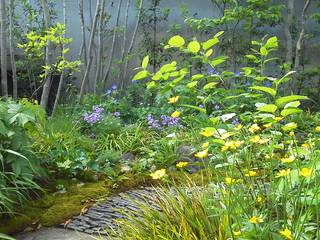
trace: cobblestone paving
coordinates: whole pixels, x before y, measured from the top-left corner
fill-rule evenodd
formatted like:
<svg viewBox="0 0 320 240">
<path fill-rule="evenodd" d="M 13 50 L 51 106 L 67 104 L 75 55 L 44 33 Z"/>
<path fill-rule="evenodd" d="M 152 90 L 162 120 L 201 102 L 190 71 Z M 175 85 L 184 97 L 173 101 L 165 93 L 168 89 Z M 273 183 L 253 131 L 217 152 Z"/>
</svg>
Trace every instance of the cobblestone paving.
<svg viewBox="0 0 320 240">
<path fill-rule="evenodd" d="M 89 209 L 85 214 L 73 217 L 70 222 L 65 228 L 89 234 L 105 235 L 109 233 L 105 230 L 112 230 L 115 232 L 117 229 L 120 221 L 127 218 L 127 214 L 131 214 L 139 216 L 139 207 L 140 203 L 147 204 L 152 208 L 160 210 L 158 206 L 155 204 L 154 197 L 156 188 L 148 187 L 142 187 L 137 189 L 131 190 L 111 196 L 104 201 L 98 203 Z"/>
</svg>

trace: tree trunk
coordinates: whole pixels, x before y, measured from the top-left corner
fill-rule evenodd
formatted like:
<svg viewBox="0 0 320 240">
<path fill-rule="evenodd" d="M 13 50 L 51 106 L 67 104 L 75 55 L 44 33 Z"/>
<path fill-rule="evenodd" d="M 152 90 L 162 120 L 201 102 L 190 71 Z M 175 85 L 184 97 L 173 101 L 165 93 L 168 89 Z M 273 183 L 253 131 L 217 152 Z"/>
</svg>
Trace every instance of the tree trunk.
<svg viewBox="0 0 320 240">
<path fill-rule="evenodd" d="M 138 28 L 139 26 L 140 20 L 143 4 L 143 0 L 140 0 L 139 8 L 138 10 L 138 14 L 135 27 L 134 30 L 130 44 L 128 48 L 127 55 L 125 61 L 123 72 L 123 77 L 124 81 L 126 80 L 127 76 L 127 70 L 129 61 L 129 57 L 131 53 L 132 52 L 136 37 Z"/>
<path fill-rule="evenodd" d="M 297 79 L 299 71 L 300 65 L 300 61 L 302 49 L 302 47 L 305 35 L 306 25 L 307 19 L 307 15 L 306 13 L 310 5 L 311 1 L 312 0 L 306 0 L 302 11 L 301 29 L 298 40 L 296 46 L 295 58 L 294 69 L 296 72 L 294 75 L 294 81 L 292 85 L 294 87 L 295 87 L 297 83 Z M 293 88 L 292 90 L 294 90 Z"/>
<path fill-rule="evenodd" d="M 291 34 L 292 28 L 294 5 L 294 0 L 287 0 L 287 11 L 286 15 L 284 19 L 284 30 L 286 42 L 286 62 L 292 64 L 293 60 L 293 45 L 292 32 Z"/>
<path fill-rule="evenodd" d="M 57 109 L 57 107 L 59 103 L 60 98 L 62 89 L 64 84 L 64 80 L 65 70 L 64 70 L 61 72 L 59 84 L 56 96 L 52 113 L 52 115 L 54 115 Z M 63 23 L 66 29 L 67 26 L 66 11 L 66 0 L 62 0 L 63 2 Z M 61 51 L 64 60 L 65 55 L 64 52 L 65 46 L 63 43 Z M 64 38 L 66 37 L 64 33 Z"/>
<path fill-rule="evenodd" d="M 122 47 L 121 58 L 121 62 L 123 68 L 123 66 L 125 55 L 126 47 L 127 37 L 128 19 L 129 13 L 129 9 L 131 0 L 127 0 L 126 13 L 125 18 L 125 22 L 123 38 Z M 121 88 L 122 88 L 124 84 L 124 80 L 123 77 L 122 79 L 123 75 L 121 70 L 119 74 L 119 79 L 121 82 Z"/>
<path fill-rule="evenodd" d="M 49 97 L 51 88 L 52 77 L 50 72 L 46 71 L 41 99 L 41 106 L 46 109 L 48 104 Z M 49 5 L 47 0 L 41 0 L 41 4 L 44 15 L 44 22 L 46 30 L 48 30 L 51 26 L 51 22 L 49 9 Z M 45 62 L 47 66 L 51 66 L 53 63 L 53 46 L 52 41 L 48 40 L 46 51 Z"/>
<path fill-rule="evenodd" d="M 14 44 L 15 42 L 13 34 L 14 26 L 14 4 L 14 0 L 10 0 L 9 11 L 9 31 L 10 53 L 10 57 L 12 72 L 13 91 L 13 97 L 16 98 L 17 98 L 18 92 L 17 94 L 18 89 L 17 82 L 17 74 L 15 58 L 15 51 Z"/>
<path fill-rule="evenodd" d="M 103 84 L 102 84 L 104 89 L 105 89 L 107 84 L 107 80 L 109 76 L 112 64 L 112 60 L 113 60 L 115 44 L 117 32 L 119 24 L 120 17 L 120 13 L 122 2 L 122 0 L 120 0 L 119 3 L 118 7 L 117 14 L 116 24 L 114 28 L 112 42 L 110 53 L 109 60 L 106 72 L 103 78 Z"/>
<path fill-rule="evenodd" d="M 84 69 L 86 69 L 87 63 L 87 55 L 86 38 L 85 23 L 84 19 L 83 4 L 83 0 L 79 0 L 78 2 L 79 8 L 80 24 L 81 28 L 81 32 L 82 40 L 80 50 L 79 59 L 82 59 L 82 55 L 83 55 L 84 67 Z"/>
<path fill-rule="evenodd" d="M 8 96 L 8 92 L 7 73 L 7 35 L 6 6 L 5 0 L 0 0 L 0 21 L 1 19 L 0 28 L 0 38 L 1 58 L 1 78 L 2 96 L 5 98 L 9 97 Z"/>
<path fill-rule="evenodd" d="M 92 52 L 94 43 L 94 39 L 96 31 L 98 20 L 99 14 L 100 16 L 101 4 L 101 0 L 98 0 L 97 2 L 95 16 L 94 15 L 93 25 L 91 31 L 89 43 L 88 52 L 89 55 L 88 64 L 86 68 L 86 70 L 82 80 L 79 98 L 79 102 L 81 103 L 83 99 L 84 92 L 88 77 L 91 67 L 93 59 Z"/>
<path fill-rule="evenodd" d="M 104 18 L 103 20 L 105 5 L 105 0 L 102 0 L 100 13 L 99 28 L 98 32 L 99 40 L 99 48 L 97 56 L 97 61 L 96 74 L 94 80 L 94 84 L 93 89 L 95 94 L 97 91 L 97 84 L 101 76 L 101 71 L 103 59 L 103 50 L 104 46 L 103 37 L 103 24 Z"/>
</svg>

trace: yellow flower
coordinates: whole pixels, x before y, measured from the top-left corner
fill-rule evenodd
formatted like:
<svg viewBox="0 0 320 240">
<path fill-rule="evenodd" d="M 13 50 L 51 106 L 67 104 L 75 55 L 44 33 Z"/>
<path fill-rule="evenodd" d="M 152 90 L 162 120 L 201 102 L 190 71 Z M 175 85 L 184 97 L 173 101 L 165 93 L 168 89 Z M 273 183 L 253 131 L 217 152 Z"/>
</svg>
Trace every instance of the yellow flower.
<svg viewBox="0 0 320 240">
<path fill-rule="evenodd" d="M 155 180 L 163 178 L 166 174 L 166 170 L 165 169 L 161 169 L 156 171 L 155 172 L 150 174 L 150 176 L 153 177 L 151 178 Z"/>
<path fill-rule="evenodd" d="M 277 174 L 278 177 L 284 177 L 290 174 L 291 170 L 292 169 L 283 169 L 279 170 L 279 172 Z"/>
<path fill-rule="evenodd" d="M 175 96 L 177 97 L 173 97 L 169 98 L 169 99 L 168 103 L 172 104 L 177 103 L 178 99 L 179 101 L 179 96 Z"/>
<path fill-rule="evenodd" d="M 287 239 L 289 240 L 293 240 L 292 234 L 290 230 L 287 228 L 281 231 L 278 232 Z"/>
<path fill-rule="evenodd" d="M 261 139 L 259 135 L 256 135 L 252 137 L 249 139 L 252 143 L 258 143 L 260 140 Z"/>
<path fill-rule="evenodd" d="M 277 121 L 279 121 L 283 120 L 283 117 L 274 117 L 273 119 Z"/>
<path fill-rule="evenodd" d="M 304 143 L 300 146 L 305 149 L 308 149 L 312 146 L 308 143 Z"/>
<path fill-rule="evenodd" d="M 226 139 L 232 135 L 228 132 L 224 132 L 226 133 L 221 134 L 220 139 L 224 140 L 225 139 Z"/>
<path fill-rule="evenodd" d="M 256 124 L 255 124 L 251 125 L 251 127 L 249 129 L 249 131 L 253 133 L 258 131 L 262 129 Z"/>
<path fill-rule="evenodd" d="M 272 139 L 268 138 L 267 139 L 263 139 L 259 140 L 259 142 L 257 143 L 262 144 L 266 144 L 267 143 Z"/>
<path fill-rule="evenodd" d="M 255 171 L 250 170 L 249 172 L 244 175 L 248 177 L 253 177 L 257 175 L 257 172 Z"/>
<path fill-rule="evenodd" d="M 300 171 L 300 175 L 306 178 L 312 177 L 311 176 L 313 172 L 313 170 L 309 168 L 302 168 Z"/>
<path fill-rule="evenodd" d="M 208 128 L 204 129 L 199 133 L 202 135 L 206 137 L 210 137 L 214 135 L 215 132 L 214 129 Z"/>
<path fill-rule="evenodd" d="M 181 168 L 185 167 L 190 163 L 188 162 L 184 162 L 182 161 L 178 163 L 177 162 L 176 167 Z"/>
<path fill-rule="evenodd" d="M 263 202 L 263 198 L 260 196 L 258 196 L 257 199 L 257 203 L 261 204 Z"/>
<path fill-rule="evenodd" d="M 294 131 L 290 131 L 289 134 L 289 136 L 294 136 L 295 135 Z"/>
<path fill-rule="evenodd" d="M 315 129 L 315 131 L 320 132 L 320 126 L 317 126 Z"/>
<path fill-rule="evenodd" d="M 257 224 L 265 222 L 264 221 L 262 217 L 261 216 L 257 217 L 258 216 L 253 216 L 248 220 L 253 224 Z"/>
<path fill-rule="evenodd" d="M 234 230 L 233 231 L 233 235 L 236 236 L 240 236 L 241 235 L 241 231 L 239 229 L 238 231 Z"/>
<path fill-rule="evenodd" d="M 245 141 L 229 141 L 225 142 L 225 143 L 221 150 L 223 151 L 223 152 L 228 150 L 231 149 L 235 149 L 241 146 L 244 142 Z"/>
<path fill-rule="evenodd" d="M 202 144 L 201 148 L 203 148 L 204 149 L 209 147 L 209 142 L 206 142 Z"/>
<path fill-rule="evenodd" d="M 236 180 L 230 177 L 226 177 L 225 179 L 225 183 L 229 185 L 233 184 Z"/>
<path fill-rule="evenodd" d="M 208 156 L 208 148 L 195 154 L 195 157 L 202 159 Z"/>
<path fill-rule="evenodd" d="M 178 118 L 181 114 L 181 112 L 180 111 L 176 111 L 172 113 L 171 116 L 171 117 L 176 118 Z"/>
<path fill-rule="evenodd" d="M 267 160 L 270 160 L 271 158 L 272 157 L 268 154 L 266 154 L 264 158 Z"/>
<path fill-rule="evenodd" d="M 264 124 L 263 127 L 266 128 L 266 129 L 271 127 L 272 125 L 272 123 L 266 123 L 268 124 Z"/>
<path fill-rule="evenodd" d="M 291 156 L 286 158 L 282 158 L 280 159 L 282 163 L 291 163 L 295 160 L 295 156 L 291 155 Z"/>
<path fill-rule="evenodd" d="M 237 124 L 234 129 L 238 131 L 242 129 L 243 127 L 243 125 L 241 124 Z"/>
</svg>

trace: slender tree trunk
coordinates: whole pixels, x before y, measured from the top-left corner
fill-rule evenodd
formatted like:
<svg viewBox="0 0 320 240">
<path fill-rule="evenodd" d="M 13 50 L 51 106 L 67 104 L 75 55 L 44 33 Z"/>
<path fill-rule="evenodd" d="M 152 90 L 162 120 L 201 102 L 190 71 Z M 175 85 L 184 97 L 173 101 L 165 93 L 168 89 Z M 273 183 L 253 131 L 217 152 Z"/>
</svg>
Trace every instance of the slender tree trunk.
<svg viewBox="0 0 320 240">
<path fill-rule="evenodd" d="M 291 32 L 292 30 L 293 15 L 294 7 L 294 0 L 287 0 L 287 11 L 286 15 L 284 19 L 284 30 L 286 42 L 286 62 L 288 63 L 292 63 L 293 59 L 293 41 Z"/>
<path fill-rule="evenodd" d="M 138 10 L 138 14 L 135 26 L 132 37 L 131 41 L 128 48 L 127 54 L 124 65 L 123 73 L 123 77 L 124 81 L 126 80 L 127 76 L 127 70 L 129 61 L 129 57 L 133 49 L 134 44 L 135 42 L 138 29 L 140 22 L 141 15 L 143 4 L 143 0 L 140 0 L 139 8 Z"/>
<path fill-rule="evenodd" d="M 104 89 L 105 89 L 107 84 L 107 80 L 109 76 L 112 64 L 114 53 L 115 44 L 117 32 L 119 24 L 120 17 L 120 13 L 122 2 L 122 0 L 120 0 L 119 3 L 117 13 L 116 24 L 114 28 L 112 42 L 110 53 L 109 60 L 107 67 L 107 69 L 103 78 L 103 84 L 102 84 Z"/>
<path fill-rule="evenodd" d="M 88 52 L 89 57 L 88 62 L 85 73 L 82 80 L 79 98 L 79 102 L 81 103 L 82 102 L 86 84 L 91 67 L 93 59 L 92 52 L 93 51 L 94 39 L 96 31 L 98 20 L 100 14 L 101 6 L 101 0 L 98 0 L 96 6 L 96 10 L 91 31 L 89 43 Z"/>
<path fill-rule="evenodd" d="M 17 74 L 15 58 L 15 53 L 14 42 L 15 42 L 13 34 L 14 26 L 14 0 L 10 0 L 9 9 L 9 33 L 10 51 L 10 56 L 12 72 L 13 91 L 13 97 L 16 98 L 17 98 L 18 92 L 17 94 L 18 89 L 17 82 Z"/>
<path fill-rule="evenodd" d="M 41 107 L 46 108 L 48 104 L 51 87 L 52 77 L 50 72 L 46 71 L 41 99 Z M 45 28 L 48 30 L 51 26 L 51 22 L 49 9 L 49 5 L 47 0 L 41 0 L 41 4 L 44 15 L 44 20 Z M 45 62 L 47 66 L 51 66 L 53 63 L 53 46 L 52 41 L 48 40 L 46 51 L 46 53 Z"/>
<path fill-rule="evenodd" d="M 85 23 L 84 19 L 83 4 L 83 0 L 79 0 L 78 2 L 79 10 L 80 22 L 81 30 L 81 34 L 82 40 L 80 50 L 79 58 L 82 59 L 83 59 L 84 65 L 84 69 L 86 69 L 87 63 L 87 55 L 86 38 Z"/>
<path fill-rule="evenodd" d="M 156 49 L 157 33 L 157 13 L 156 11 L 158 2 L 155 0 L 154 0 L 153 17 L 154 18 L 153 21 L 153 73 L 157 72 L 156 71 L 156 61 L 157 53 Z"/>
<path fill-rule="evenodd" d="M 63 88 L 65 77 L 64 79 L 65 71 L 64 69 L 61 73 L 60 78 L 59 84 L 56 96 L 52 113 L 52 115 L 54 115 L 57 109 L 57 107 L 59 103 L 60 98 L 62 89 Z M 63 23 L 65 27 L 66 29 L 67 27 L 66 10 L 66 0 L 62 0 L 63 4 Z M 64 51 L 65 47 L 65 44 L 63 44 L 61 50 L 63 58 L 65 57 Z M 64 33 L 64 38 L 66 37 Z"/>
<path fill-rule="evenodd" d="M 301 29 L 298 40 L 297 39 L 295 55 L 294 71 L 296 71 L 294 78 L 293 87 L 295 87 L 297 83 L 297 79 L 299 71 L 300 65 L 300 61 L 302 49 L 302 47 L 305 35 L 307 18 L 308 18 L 306 13 L 310 5 L 311 1 L 312 0 L 306 0 L 302 11 L 301 22 Z M 292 90 L 294 90 L 293 88 Z"/>
<path fill-rule="evenodd" d="M 103 24 L 104 18 L 103 20 L 104 14 L 105 4 L 105 0 L 102 0 L 100 13 L 99 28 L 98 32 L 99 42 L 99 48 L 97 58 L 97 64 L 96 73 L 94 81 L 94 93 L 98 92 L 97 91 L 97 84 L 101 76 L 101 71 L 103 59 L 103 50 L 104 46 L 103 41 Z"/>
<path fill-rule="evenodd" d="M 128 19 L 129 13 L 129 9 L 131 0 L 127 0 L 126 13 L 125 18 L 125 22 L 123 38 L 122 45 L 121 60 L 122 68 L 123 66 L 125 55 L 126 47 L 127 37 Z M 123 76 L 122 71 L 120 71 L 119 76 L 119 78 L 121 82 L 121 88 L 123 87 L 124 83 L 124 79 L 121 77 Z"/>
<path fill-rule="evenodd" d="M 2 92 L 2 96 L 6 98 L 8 97 L 8 92 L 7 73 L 7 25 L 6 16 L 7 18 L 6 11 L 6 5 L 5 0 L 0 0 L 0 21 L 1 19 L 0 28 L 0 38 L 1 58 L 1 82 Z"/>
</svg>

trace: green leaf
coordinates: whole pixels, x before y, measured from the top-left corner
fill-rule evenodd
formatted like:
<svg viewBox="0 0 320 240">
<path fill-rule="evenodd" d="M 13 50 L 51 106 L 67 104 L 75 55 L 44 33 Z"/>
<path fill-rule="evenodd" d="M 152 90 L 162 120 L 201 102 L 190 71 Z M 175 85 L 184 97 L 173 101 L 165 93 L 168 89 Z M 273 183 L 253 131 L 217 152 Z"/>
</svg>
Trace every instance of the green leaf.
<svg viewBox="0 0 320 240">
<path fill-rule="evenodd" d="M 295 108 L 299 107 L 301 103 L 300 101 L 295 101 L 287 103 L 284 107 L 284 109 L 289 108 L 291 107 L 292 109 L 292 107 Z"/>
<path fill-rule="evenodd" d="M 197 41 L 193 41 L 189 43 L 188 46 L 188 50 L 193 53 L 196 54 L 199 52 L 201 47 L 199 42 Z"/>
<path fill-rule="evenodd" d="M 226 57 L 222 56 L 223 57 L 219 57 L 211 61 L 211 65 L 214 67 L 226 61 Z"/>
<path fill-rule="evenodd" d="M 185 107 L 195 109 L 201 112 L 206 113 L 206 109 L 198 107 L 198 106 L 191 105 L 185 104 L 183 104 L 179 105 Z"/>
<path fill-rule="evenodd" d="M 204 76 L 203 74 L 196 74 L 191 77 L 191 81 L 198 80 L 205 77 Z"/>
<path fill-rule="evenodd" d="M 268 54 L 268 49 L 267 51 L 266 47 L 261 47 L 260 50 L 261 55 L 263 56 L 267 56 Z"/>
<path fill-rule="evenodd" d="M 266 43 L 265 46 L 268 50 L 270 48 L 274 48 L 278 47 L 278 39 L 275 35 L 274 37 L 269 38 Z"/>
<path fill-rule="evenodd" d="M 214 35 L 214 38 L 217 38 L 224 34 L 224 31 L 220 31 Z"/>
<path fill-rule="evenodd" d="M 289 107 L 291 108 L 287 108 L 283 110 L 282 110 L 280 114 L 282 115 L 280 116 L 286 117 L 293 114 L 302 113 L 300 112 L 304 111 L 298 108 L 293 108 Z"/>
<path fill-rule="evenodd" d="M 213 82 L 206 84 L 203 88 L 203 90 L 207 90 L 215 87 L 218 83 L 219 82 Z"/>
<path fill-rule="evenodd" d="M 188 89 L 189 88 L 192 88 L 196 86 L 197 86 L 198 81 L 197 83 L 197 81 L 194 81 L 187 84 Z"/>
<path fill-rule="evenodd" d="M 133 80 L 140 80 L 145 78 L 149 76 L 149 72 L 147 70 L 143 70 L 139 72 L 133 77 Z"/>
<path fill-rule="evenodd" d="M 273 113 L 276 112 L 277 108 L 277 106 L 273 104 L 268 104 L 257 108 L 258 111 Z"/>
<path fill-rule="evenodd" d="M 173 37 L 168 41 L 168 43 L 171 47 L 175 47 L 179 48 L 183 46 L 185 43 L 185 42 L 184 38 L 178 35 L 177 35 Z"/>
<path fill-rule="evenodd" d="M 148 56 L 144 57 L 144 58 L 142 62 L 142 68 L 145 69 L 147 68 L 149 61 L 149 56 Z"/>
<path fill-rule="evenodd" d="M 250 87 L 250 89 L 261 91 L 269 94 L 273 96 L 274 98 L 276 94 L 276 90 L 273 89 L 268 87 L 258 86 L 252 86 L 254 87 Z"/>
<path fill-rule="evenodd" d="M 156 82 L 152 81 L 149 82 L 145 85 L 147 85 L 147 89 L 150 89 L 156 87 Z"/>
<path fill-rule="evenodd" d="M 283 76 L 283 77 L 278 80 L 276 80 L 276 83 L 279 85 L 283 83 L 288 82 L 291 78 L 289 77 L 295 73 L 295 71 L 291 71 L 287 73 Z"/>
<path fill-rule="evenodd" d="M 216 37 L 211 39 L 210 39 L 202 44 L 204 50 L 207 50 L 211 48 L 218 43 L 219 43 L 219 39 Z"/>
<path fill-rule="evenodd" d="M 206 57 L 210 57 L 213 53 L 213 49 L 209 49 L 205 54 Z"/>
<path fill-rule="evenodd" d="M 305 100 L 309 99 L 308 97 L 300 95 L 291 95 L 289 96 L 281 97 L 277 99 L 276 100 L 276 105 L 280 107 L 282 107 L 286 104 L 290 102 L 292 102 L 298 100 Z"/>
<path fill-rule="evenodd" d="M 251 55 L 250 53 L 250 55 L 246 55 L 246 59 L 247 57 L 250 61 L 251 60 L 255 62 L 259 62 L 259 60 L 255 55 Z"/>
<path fill-rule="evenodd" d="M 5 235 L 1 233 L 0 234 L 0 239 L 7 240 L 14 240 L 16 239 L 9 236 Z"/>
</svg>

